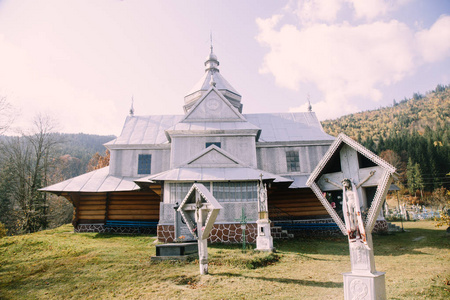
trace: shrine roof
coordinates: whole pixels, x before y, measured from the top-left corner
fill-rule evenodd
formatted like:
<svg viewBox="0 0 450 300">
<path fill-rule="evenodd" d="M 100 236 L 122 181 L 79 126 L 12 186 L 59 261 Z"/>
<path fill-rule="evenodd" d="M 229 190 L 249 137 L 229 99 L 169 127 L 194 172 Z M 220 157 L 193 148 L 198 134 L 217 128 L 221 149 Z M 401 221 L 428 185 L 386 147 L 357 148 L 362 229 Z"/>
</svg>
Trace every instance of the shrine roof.
<svg viewBox="0 0 450 300">
<path fill-rule="evenodd" d="M 109 192 L 128 191 L 141 189 L 133 182 L 136 178 L 121 176 L 115 176 L 109 175 L 109 167 L 105 167 L 76 177 L 71 178 L 53 185 L 40 189 L 40 191 L 61 193 L 62 192 Z"/>
</svg>

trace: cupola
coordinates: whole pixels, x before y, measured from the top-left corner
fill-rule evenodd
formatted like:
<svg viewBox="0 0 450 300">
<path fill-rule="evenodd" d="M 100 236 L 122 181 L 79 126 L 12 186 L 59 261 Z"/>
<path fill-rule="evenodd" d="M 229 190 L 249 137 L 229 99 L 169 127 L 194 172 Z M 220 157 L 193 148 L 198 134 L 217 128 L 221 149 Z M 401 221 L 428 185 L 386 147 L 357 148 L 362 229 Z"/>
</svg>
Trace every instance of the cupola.
<svg viewBox="0 0 450 300">
<path fill-rule="evenodd" d="M 219 62 L 216 56 L 213 51 L 213 47 L 211 45 L 211 51 L 209 55 L 208 55 L 204 64 L 206 68 L 205 69 L 205 73 L 198 83 L 194 86 L 191 90 L 184 98 L 185 106 L 184 104 L 184 109 L 186 113 L 191 109 L 198 99 L 199 99 L 210 89 L 212 85 L 211 83 L 214 83 L 215 88 L 220 91 L 227 100 L 241 113 L 242 113 L 241 95 L 234 89 L 220 73 L 219 68 Z"/>
</svg>

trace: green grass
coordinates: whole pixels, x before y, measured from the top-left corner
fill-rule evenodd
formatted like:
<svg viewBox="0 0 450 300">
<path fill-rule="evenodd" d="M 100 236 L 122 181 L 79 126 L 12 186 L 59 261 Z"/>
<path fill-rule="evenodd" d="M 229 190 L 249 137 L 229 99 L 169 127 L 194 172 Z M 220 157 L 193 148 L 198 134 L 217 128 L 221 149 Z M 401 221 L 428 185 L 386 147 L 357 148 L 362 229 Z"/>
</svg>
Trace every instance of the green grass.
<svg viewBox="0 0 450 300">
<path fill-rule="evenodd" d="M 274 242 L 279 252 L 272 254 L 250 251 L 243 252 L 240 245 L 215 244 L 209 247 L 209 275 L 200 276 L 198 261 L 182 262 L 151 262 L 150 257 L 155 255 L 154 236 L 124 236 L 90 233 L 74 234 L 71 226 L 67 225 L 59 228 L 22 236 L 0 238 L 0 299 L 210 299 L 343 299 L 343 277 L 340 273 L 350 271 L 348 244 L 344 237 L 321 239 L 307 238 Z M 434 228 L 433 221 L 405 222 L 407 232 L 373 237 L 377 270 L 385 272 L 388 299 L 448 299 L 450 295 L 448 281 L 450 277 L 450 238 L 445 235 L 445 229 Z"/>
</svg>

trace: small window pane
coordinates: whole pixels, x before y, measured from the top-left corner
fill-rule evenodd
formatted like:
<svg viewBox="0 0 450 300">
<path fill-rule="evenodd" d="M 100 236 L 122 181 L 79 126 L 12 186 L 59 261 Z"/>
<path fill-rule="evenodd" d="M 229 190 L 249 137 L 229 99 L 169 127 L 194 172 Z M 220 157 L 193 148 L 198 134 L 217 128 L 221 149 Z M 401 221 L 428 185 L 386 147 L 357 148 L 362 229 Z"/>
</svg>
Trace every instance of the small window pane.
<svg viewBox="0 0 450 300">
<path fill-rule="evenodd" d="M 221 148 L 221 143 L 219 142 L 208 142 L 205 144 L 205 148 L 207 148 L 212 145 L 214 145 L 218 147 L 219 148 Z"/>
<path fill-rule="evenodd" d="M 298 172 L 300 171 L 299 158 L 299 152 L 297 151 L 286 151 L 286 158 L 287 168 L 289 172 Z"/>
<path fill-rule="evenodd" d="M 151 174 L 151 155 L 143 154 L 139 154 L 138 161 L 138 174 Z"/>
</svg>

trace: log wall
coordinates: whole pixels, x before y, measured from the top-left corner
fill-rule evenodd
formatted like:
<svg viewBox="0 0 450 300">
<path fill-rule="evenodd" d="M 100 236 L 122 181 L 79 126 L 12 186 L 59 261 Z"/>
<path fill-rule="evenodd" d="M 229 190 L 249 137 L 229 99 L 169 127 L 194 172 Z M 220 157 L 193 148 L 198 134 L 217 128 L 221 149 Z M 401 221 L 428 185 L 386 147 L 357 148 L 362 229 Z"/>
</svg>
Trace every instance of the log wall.
<svg viewBox="0 0 450 300">
<path fill-rule="evenodd" d="M 315 217 L 320 216 L 328 216 L 328 213 L 321 203 L 310 189 L 294 189 L 283 188 L 279 189 L 270 189 L 268 193 L 269 217 L 275 219 L 298 218 L 298 219 Z"/>
<path fill-rule="evenodd" d="M 159 207 L 161 199 L 161 188 L 153 190 L 122 192 L 98 193 L 71 193 L 70 200 L 74 206 L 74 226 L 81 224 L 104 224 L 106 220 L 124 220 L 159 221 Z"/>
</svg>

